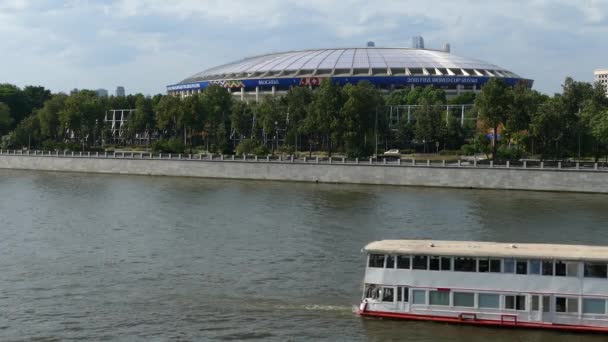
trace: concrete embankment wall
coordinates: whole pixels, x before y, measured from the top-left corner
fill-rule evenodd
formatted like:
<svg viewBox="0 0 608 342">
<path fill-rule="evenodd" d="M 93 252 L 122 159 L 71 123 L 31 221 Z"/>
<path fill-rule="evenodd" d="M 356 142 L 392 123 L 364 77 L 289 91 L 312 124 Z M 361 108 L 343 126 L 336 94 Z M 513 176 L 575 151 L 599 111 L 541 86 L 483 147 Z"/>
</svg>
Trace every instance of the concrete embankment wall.
<svg viewBox="0 0 608 342">
<path fill-rule="evenodd" d="M 600 193 L 608 193 L 608 171 L 506 168 L 434 166 L 343 164 L 330 164 L 252 161 L 218 161 L 139 159 L 90 158 L 78 157 L 40 157 L 12 155 L 1 155 L 0 160 L 0 168 L 9 169 L 100 173 L 144 175 L 266 180 L 339 183 L 468 188 L 579 192 Z"/>
</svg>

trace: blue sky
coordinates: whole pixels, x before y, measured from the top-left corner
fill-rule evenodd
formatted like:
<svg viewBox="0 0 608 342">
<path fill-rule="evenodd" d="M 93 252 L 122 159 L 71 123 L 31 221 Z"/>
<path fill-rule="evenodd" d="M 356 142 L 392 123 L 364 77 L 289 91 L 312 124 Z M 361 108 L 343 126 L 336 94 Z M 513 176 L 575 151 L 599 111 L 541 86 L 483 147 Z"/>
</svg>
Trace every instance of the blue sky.
<svg viewBox="0 0 608 342">
<path fill-rule="evenodd" d="M 571 76 L 580 81 L 592 81 L 594 68 L 608 68 L 608 0 L 450 0 L 374 0 L 311 0 L 305 1 L 271 0 L 248 1 L 192 0 L 0 0 L 0 81 L 20 85 L 43 85 L 55 91 L 68 91 L 73 88 L 105 88 L 113 92 L 117 85 L 124 85 L 129 93 L 141 92 L 147 94 L 164 93 L 166 85 L 175 83 L 204 69 L 252 55 L 293 49 L 364 46 L 366 41 L 373 40 L 377 46 L 410 46 L 410 36 L 424 35 L 427 47 L 439 47 L 445 42 L 451 42 L 453 54 L 477 58 L 493 63 L 535 80 L 535 89 L 547 93 L 559 92 L 565 76 Z"/>
</svg>

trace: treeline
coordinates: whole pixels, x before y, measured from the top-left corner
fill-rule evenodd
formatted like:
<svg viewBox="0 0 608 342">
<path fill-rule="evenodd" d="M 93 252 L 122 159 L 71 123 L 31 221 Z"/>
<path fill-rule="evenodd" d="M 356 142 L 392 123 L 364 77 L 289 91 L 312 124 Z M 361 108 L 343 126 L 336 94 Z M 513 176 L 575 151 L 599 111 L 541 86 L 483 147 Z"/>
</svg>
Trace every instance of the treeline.
<svg viewBox="0 0 608 342">
<path fill-rule="evenodd" d="M 184 98 L 163 95 L 98 98 L 93 91 L 81 91 L 73 95 L 53 94 L 41 87 L 27 87 L 22 90 L 12 85 L 0 85 L 0 131 L 3 148 L 88 149 L 101 148 L 110 143 L 123 145 L 146 144 L 159 151 L 178 152 L 194 149 L 220 153 L 273 153 L 277 150 L 284 153 L 325 151 L 329 155 L 338 152 L 353 157 L 364 157 L 393 148 L 419 152 L 484 153 L 495 158 L 514 159 L 529 156 L 559 159 L 578 156 L 599 158 L 607 153 L 608 139 L 608 103 L 602 86 L 572 80 L 567 78 L 562 93 L 554 96 L 543 95 L 522 85 L 512 88 L 493 78 L 478 95 L 467 93 L 448 100 L 443 90 L 431 87 L 400 90 L 386 94 L 367 82 L 341 87 L 325 80 L 315 91 L 305 87 L 295 87 L 282 97 L 265 97 L 258 103 L 246 103 L 235 100 L 227 90 L 219 86 L 210 86 L 201 93 Z M 109 109 L 129 109 L 135 109 L 120 137 L 112 136 L 112 129 L 103 121 Z M 475 104 L 465 114 L 466 120 L 461 122 L 461 114 L 453 115 L 446 111 L 446 104 Z M 394 111 L 398 105 L 416 105 L 406 117 L 405 111 Z"/>
</svg>

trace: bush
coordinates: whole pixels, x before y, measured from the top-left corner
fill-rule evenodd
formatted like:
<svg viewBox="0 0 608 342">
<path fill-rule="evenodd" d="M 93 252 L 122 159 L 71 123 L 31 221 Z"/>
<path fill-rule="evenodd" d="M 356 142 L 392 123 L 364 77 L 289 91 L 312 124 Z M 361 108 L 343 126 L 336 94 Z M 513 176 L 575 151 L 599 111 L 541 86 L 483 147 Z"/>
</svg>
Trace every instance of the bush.
<svg viewBox="0 0 608 342">
<path fill-rule="evenodd" d="M 152 151 L 160 153 L 184 153 L 185 149 L 185 146 L 181 140 L 177 138 L 167 140 L 163 139 L 156 140 L 152 145 Z"/>
<path fill-rule="evenodd" d="M 244 139 L 239 144 L 236 149 L 236 153 L 239 155 L 248 154 L 254 154 L 259 156 L 262 155 L 268 155 L 269 151 L 267 147 L 260 144 L 257 139 Z"/>
<path fill-rule="evenodd" d="M 441 150 L 439 153 L 439 155 L 446 156 L 456 156 L 461 154 L 461 150 L 449 150 L 445 149 L 447 150 Z"/>
<path fill-rule="evenodd" d="M 478 151 L 474 145 L 466 144 L 461 147 L 461 154 L 467 156 L 475 155 Z"/>
<path fill-rule="evenodd" d="M 42 142 L 42 148 L 43 150 L 50 151 L 63 148 L 61 143 L 57 142 L 57 143 L 52 140 L 44 140 L 46 141 Z"/>
<path fill-rule="evenodd" d="M 500 146 L 497 151 L 497 159 L 506 160 L 520 160 L 523 156 L 523 152 L 521 149 L 513 147 L 505 146 Z"/>
</svg>

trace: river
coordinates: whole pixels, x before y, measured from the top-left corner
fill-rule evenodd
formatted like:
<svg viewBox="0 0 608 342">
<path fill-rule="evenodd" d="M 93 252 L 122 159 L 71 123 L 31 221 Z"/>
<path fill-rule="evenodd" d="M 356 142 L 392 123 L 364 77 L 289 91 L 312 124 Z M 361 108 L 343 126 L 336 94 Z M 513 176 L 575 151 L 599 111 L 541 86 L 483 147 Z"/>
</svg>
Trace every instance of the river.
<svg viewBox="0 0 608 342">
<path fill-rule="evenodd" d="M 34 172 L 0 170 L 0 340 L 5 341 L 232 341 L 249 340 L 272 341 L 548 341 L 604 341 L 601 336 L 553 332 L 465 327 L 432 323 L 362 319 L 352 312 L 360 297 L 364 263 L 361 247 L 372 240 L 394 238 L 417 238 L 498 241 L 608 244 L 608 196 L 604 195 L 317 184 Z"/>
</svg>

